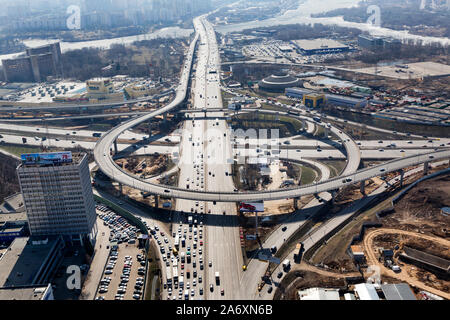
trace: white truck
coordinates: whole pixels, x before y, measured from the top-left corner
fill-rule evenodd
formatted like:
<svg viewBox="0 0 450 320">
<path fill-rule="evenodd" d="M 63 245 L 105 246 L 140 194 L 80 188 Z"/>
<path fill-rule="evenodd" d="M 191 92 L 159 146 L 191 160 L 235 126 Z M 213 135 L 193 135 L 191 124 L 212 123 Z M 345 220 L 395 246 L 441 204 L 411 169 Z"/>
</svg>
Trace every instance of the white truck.
<svg viewBox="0 0 450 320">
<path fill-rule="evenodd" d="M 216 285 L 220 285 L 220 276 L 219 272 L 215 272 L 215 275 Z"/>
<path fill-rule="evenodd" d="M 289 259 L 285 259 L 282 264 L 283 268 L 286 272 L 287 269 L 288 271 L 290 267 L 290 263 Z"/>
<path fill-rule="evenodd" d="M 178 283 L 180 288 L 183 288 L 184 286 L 184 276 L 179 276 L 179 278 Z"/>
<path fill-rule="evenodd" d="M 190 217 L 189 215 L 188 220 L 189 225 L 192 225 L 193 219 L 191 215 Z"/>
</svg>

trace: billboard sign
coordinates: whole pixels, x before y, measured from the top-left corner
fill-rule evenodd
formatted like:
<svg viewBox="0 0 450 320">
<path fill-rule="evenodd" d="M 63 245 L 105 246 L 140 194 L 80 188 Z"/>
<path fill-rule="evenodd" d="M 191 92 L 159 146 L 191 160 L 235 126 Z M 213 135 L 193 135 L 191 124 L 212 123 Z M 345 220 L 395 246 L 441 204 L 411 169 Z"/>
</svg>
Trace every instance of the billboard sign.
<svg viewBox="0 0 450 320">
<path fill-rule="evenodd" d="M 264 212 L 264 202 L 251 202 L 253 203 L 247 202 L 241 202 L 239 208 L 240 212 Z"/>
<path fill-rule="evenodd" d="M 72 163 L 72 153 L 69 151 L 67 152 L 42 153 L 26 154 L 22 154 L 21 159 L 23 164 L 33 164 L 46 165 L 68 163 Z"/>
</svg>

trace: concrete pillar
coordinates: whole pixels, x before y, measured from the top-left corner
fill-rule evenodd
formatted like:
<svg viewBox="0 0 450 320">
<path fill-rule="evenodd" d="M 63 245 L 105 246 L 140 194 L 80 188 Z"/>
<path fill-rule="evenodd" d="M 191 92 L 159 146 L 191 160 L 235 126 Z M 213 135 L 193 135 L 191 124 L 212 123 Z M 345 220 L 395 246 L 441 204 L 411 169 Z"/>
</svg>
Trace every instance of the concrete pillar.
<svg viewBox="0 0 450 320">
<path fill-rule="evenodd" d="M 123 186 L 119 181 L 119 188 L 120 194 L 123 194 Z"/>
<path fill-rule="evenodd" d="M 149 137 L 151 135 L 152 131 L 152 122 L 150 119 L 148 123 Z"/>
<path fill-rule="evenodd" d="M 114 151 L 116 155 L 118 153 L 117 140 L 118 139 L 114 140 Z"/>
<path fill-rule="evenodd" d="M 404 174 L 404 170 L 402 169 L 400 169 L 400 187 L 403 187 Z"/>
<path fill-rule="evenodd" d="M 307 123 L 305 119 L 302 119 L 302 131 L 305 131 L 306 133 L 307 129 Z"/>
<path fill-rule="evenodd" d="M 332 200 L 331 198 L 331 203 L 334 204 L 337 193 L 337 192 L 336 190 L 332 190 L 331 192 Z"/>
<path fill-rule="evenodd" d="M 167 122 L 167 113 L 165 113 L 164 112 L 163 117 L 164 122 Z"/>
<path fill-rule="evenodd" d="M 324 127 L 324 137 L 327 138 L 329 134 L 329 132 L 328 127 Z"/>
<path fill-rule="evenodd" d="M 299 199 L 300 201 L 300 197 L 297 197 L 293 199 L 294 207 L 295 210 L 298 210 L 299 209 L 298 204 Z"/>
<path fill-rule="evenodd" d="M 365 180 L 364 180 L 360 182 L 360 191 L 362 195 L 365 195 Z"/>
<path fill-rule="evenodd" d="M 428 173 L 428 169 L 429 163 L 428 161 L 424 163 L 423 174 L 423 175 L 427 175 Z"/>
<path fill-rule="evenodd" d="M 158 208 L 159 206 L 159 197 L 158 195 L 154 195 L 154 200 L 155 208 Z"/>
</svg>

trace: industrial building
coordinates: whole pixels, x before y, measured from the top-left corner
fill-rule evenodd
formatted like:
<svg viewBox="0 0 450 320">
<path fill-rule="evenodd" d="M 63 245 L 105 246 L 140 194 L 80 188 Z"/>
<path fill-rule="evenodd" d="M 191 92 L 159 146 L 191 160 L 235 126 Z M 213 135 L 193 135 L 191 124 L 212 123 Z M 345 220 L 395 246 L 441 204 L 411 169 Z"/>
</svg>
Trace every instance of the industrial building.
<svg viewBox="0 0 450 320">
<path fill-rule="evenodd" d="M 354 108 L 362 108 L 367 106 L 368 101 L 364 98 L 358 98 L 346 96 L 332 94 L 318 95 L 313 91 L 308 89 L 300 88 L 288 88 L 284 91 L 287 97 L 294 98 L 302 100 L 304 104 L 313 107 L 316 105 L 316 107 L 321 105 L 323 97 L 325 99 L 324 103 L 339 106 Z"/>
<path fill-rule="evenodd" d="M 374 284 L 368 283 L 361 283 L 355 285 L 355 291 L 356 295 L 359 299 L 360 300 L 380 300 L 375 287 Z"/>
<path fill-rule="evenodd" d="M 63 76 L 62 56 L 61 58 L 60 42 L 47 45 L 34 48 L 28 48 L 23 56 L 12 59 L 8 59 L 2 60 L 3 69 L 5 80 L 9 82 L 36 82 L 47 81 L 48 76 L 59 77 Z"/>
<path fill-rule="evenodd" d="M 358 38 L 358 46 L 361 48 L 370 49 L 391 48 L 397 48 L 401 46 L 401 40 L 385 37 L 380 37 L 369 35 L 359 35 Z"/>
<path fill-rule="evenodd" d="M 383 284 L 381 285 L 381 289 L 384 295 L 386 300 L 417 300 L 411 289 L 409 285 L 405 283 L 401 283 L 397 284 Z"/>
<path fill-rule="evenodd" d="M 95 206 L 89 172 L 87 155 L 83 153 L 72 156 L 71 152 L 28 154 L 22 156 L 22 163 L 18 166 L 17 170 L 21 191 L 23 196 L 29 224 L 29 228 L 32 236 L 57 235 L 62 235 L 66 241 L 78 241 L 89 240 L 92 244 L 95 240 L 97 231 Z"/>
<path fill-rule="evenodd" d="M 332 54 L 341 53 L 350 51 L 350 47 L 335 40 L 329 39 L 316 39 L 312 40 L 292 40 L 291 43 L 296 47 L 298 52 L 304 55 Z"/>
<path fill-rule="evenodd" d="M 259 89 L 264 91 L 271 92 L 280 93 L 284 92 L 287 88 L 303 86 L 303 82 L 299 79 L 295 77 L 291 76 L 287 74 L 276 74 L 263 79 L 258 84 Z"/>
</svg>

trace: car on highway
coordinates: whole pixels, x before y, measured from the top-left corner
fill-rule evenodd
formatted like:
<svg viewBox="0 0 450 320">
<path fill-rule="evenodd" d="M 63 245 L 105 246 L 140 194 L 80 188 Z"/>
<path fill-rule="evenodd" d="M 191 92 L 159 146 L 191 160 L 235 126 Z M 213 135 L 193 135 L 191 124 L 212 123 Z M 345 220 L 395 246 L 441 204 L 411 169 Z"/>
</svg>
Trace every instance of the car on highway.
<svg viewBox="0 0 450 320">
<path fill-rule="evenodd" d="M 283 276 L 283 272 L 280 271 L 277 275 L 278 280 L 279 279 Z"/>
</svg>

